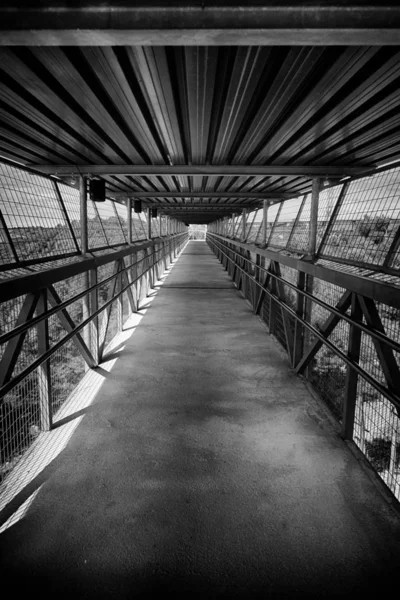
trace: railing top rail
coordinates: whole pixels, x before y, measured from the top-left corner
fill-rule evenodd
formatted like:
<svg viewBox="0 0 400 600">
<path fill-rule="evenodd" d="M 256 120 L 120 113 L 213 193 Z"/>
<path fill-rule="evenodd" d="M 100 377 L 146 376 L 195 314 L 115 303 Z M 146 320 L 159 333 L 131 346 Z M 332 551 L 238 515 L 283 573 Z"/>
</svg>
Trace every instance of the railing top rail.
<svg viewBox="0 0 400 600">
<path fill-rule="evenodd" d="M 109 253 L 97 256 L 76 256 L 77 260 L 67 265 L 58 266 L 41 271 L 22 275 L 14 278 L 6 279 L 0 281 L 0 300 L 4 302 L 30 292 L 35 292 L 57 282 L 82 273 L 125 257 L 134 254 L 139 251 L 150 248 L 156 244 L 165 243 L 172 239 L 180 236 L 187 235 L 187 231 L 166 237 L 157 238 L 132 244 L 116 251 L 112 249 Z"/>
<path fill-rule="evenodd" d="M 284 265 L 313 276 L 317 278 L 344 288 L 356 293 L 361 294 L 375 300 L 400 309 L 400 288 L 390 283 L 374 280 L 364 276 L 347 273 L 339 270 L 316 264 L 314 262 L 291 256 L 266 248 L 261 248 L 253 244 L 238 241 L 213 233 L 208 232 L 207 235 L 220 239 L 228 243 L 278 262 Z"/>
</svg>

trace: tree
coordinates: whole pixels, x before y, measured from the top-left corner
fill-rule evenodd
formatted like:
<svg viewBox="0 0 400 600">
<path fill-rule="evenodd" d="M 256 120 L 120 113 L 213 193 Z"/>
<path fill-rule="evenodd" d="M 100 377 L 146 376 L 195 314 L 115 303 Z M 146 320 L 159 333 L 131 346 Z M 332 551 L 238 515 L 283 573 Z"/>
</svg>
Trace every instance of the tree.
<svg viewBox="0 0 400 600">
<path fill-rule="evenodd" d="M 366 214 L 358 225 L 358 232 L 361 236 L 366 238 L 370 237 L 375 243 L 379 243 L 383 240 L 385 232 L 387 231 L 390 222 L 389 218 L 382 216 L 373 216 Z"/>
</svg>

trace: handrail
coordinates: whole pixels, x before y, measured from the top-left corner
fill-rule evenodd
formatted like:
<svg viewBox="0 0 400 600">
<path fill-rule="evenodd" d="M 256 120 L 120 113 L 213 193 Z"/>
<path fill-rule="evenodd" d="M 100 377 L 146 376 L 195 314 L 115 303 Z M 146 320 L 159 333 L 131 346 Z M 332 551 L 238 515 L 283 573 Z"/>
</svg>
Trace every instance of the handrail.
<svg viewBox="0 0 400 600">
<path fill-rule="evenodd" d="M 388 388 L 384 386 L 368 373 L 356 362 L 346 355 L 327 339 L 321 332 L 299 315 L 288 305 L 266 288 L 235 261 L 235 267 L 243 273 L 255 284 L 294 318 L 309 330 L 329 348 L 336 355 L 360 375 L 375 389 L 386 398 L 400 411 L 400 396 Z M 258 270 L 262 270 L 277 280 L 301 293 L 302 295 L 319 304 L 337 316 L 358 327 L 366 333 L 371 335 L 371 331 L 362 324 L 313 296 L 291 284 L 282 278 L 260 266 L 255 264 L 251 261 L 233 249 L 228 249 L 242 260 L 248 262 Z M 400 346 L 395 342 L 373 330 L 373 333 L 381 342 L 392 346 L 392 341 L 395 346 L 395 350 L 399 351 Z M 234 262 L 227 254 L 219 248 L 219 250 L 229 261 Z M 280 256 L 276 256 L 275 261 L 280 263 Z M 224 240 L 228 243 L 236 243 L 229 240 Z M 208 234 L 210 237 L 222 237 Z M 215 242 L 211 239 L 211 243 Z M 239 244 L 243 247 L 242 243 Z"/>
<path fill-rule="evenodd" d="M 101 287 L 117 277 L 121 274 L 138 265 L 150 257 L 155 255 L 158 250 L 154 250 L 151 254 L 146 256 L 132 264 L 124 267 L 118 272 L 113 274 L 94 285 L 87 288 L 69 299 L 62 302 L 56 306 L 16 327 L 0 336 L 0 345 L 4 344 L 14 337 L 15 337 L 23 333 L 28 329 L 36 325 L 42 321 L 66 308 L 91 292 Z M 150 267 L 130 282 L 131 285 L 137 282 L 142 277 L 143 273 L 147 273 Z M 118 259 L 113 258 L 110 262 L 113 262 Z"/>
<path fill-rule="evenodd" d="M 40 356 L 23 370 L 11 379 L 0 388 L 0 406 L 4 397 L 8 393 L 26 377 L 47 360 L 67 342 L 75 336 L 94 319 L 109 306 L 137 281 L 152 269 L 154 265 L 150 265 L 133 281 L 128 282 L 125 286 L 121 286 L 121 290 L 111 298 L 105 302 L 101 307 L 91 313 L 89 317 L 77 325 L 66 335 Z M 136 263 L 125 268 L 105 279 L 99 283 L 81 292 L 69 300 L 58 305 L 23 324 L 19 333 L 22 333 L 36 324 L 50 317 L 64 308 L 64 304 L 68 305 L 75 302 L 84 296 L 103 285 L 107 281 L 111 280 L 127 270 L 134 267 L 143 260 L 149 259 L 156 252 L 153 252 Z M 183 235 L 187 236 L 186 232 L 169 237 L 169 241 L 172 242 Z M 19 334 L 14 334 L 15 330 L 4 335 L 3 338 L 12 334 L 9 339 Z M 116 261 L 119 258 L 114 255 L 112 258 L 103 264 Z M 147 247 L 152 246 L 149 243 Z"/>
<path fill-rule="evenodd" d="M 235 250 L 229 249 L 243 260 L 249 263 L 257 269 L 257 270 L 262 271 L 277 280 L 281 282 L 306 298 L 319 305 L 342 319 L 355 326 L 365 333 L 378 340 L 379 342 L 384 343 L 391 347 L 395 351 L 400 353 L 400 344 L 389 338 L 380 332 L 358 321 L 355 321 L 352 317 L 341 312 L 331 305 L 327 304 L 322 300 L 304 290 L 300 289 L 295 285 L 263 267 L 255 264 L 249 259 L 238 253 Z M 270 292 L 265 288 L 254 278 L 251 279 L 268 294 Z M 237 268 L 244 272 L 249 276 L 249 274 L 236 264 Z M 280 257 L 273 259 L 277 262 L 281 262 Z M 228 255 L 221 250 L 222 253 L 229 259 Z M 285 307 L 291 310 L 289 306 L 285 304 Z M 276 300 L 275 295 L 273 300 Z"/>
<path fill-rule="evenodd" d="M 276 260 L 279 256 L 279 262 L 284 265 L 332 284 L 337 285 L 355 293 L 361 294 L 375 300 L 396 308 L 400 308 L 400 288 L 394 285 L 388 283 L 357 275 L 347 273 L 324 266 L 316 264 L 313 262 L 291 256 L 252 244 L 242 242 L 225 237 L 218 234 L 207 232 L 207 235 L 220 239 L 228 243 L 233 244 L 241 248 L 260 255 L 271 260 Z"/>
<path fill-rule="evenodd" d="M 136 244 L 129 245 L 123 249 L 98 256 L 86 256 L 78 255 L 79 260 L 66 265 L 57 266 L 40 272 L 35 272 L 12 278 L 0 280 L 0 297 L 2 302 L 12 299 L 24 294 L 37 291 L 57 282 L 99 267 L 111 262 L 131 255 L 138 251 L 146 249 L 156 244 L 166 240 L 171 240 L 188 234 L 185 231 L 174 235 L 157 238 Z"/>
</svg>

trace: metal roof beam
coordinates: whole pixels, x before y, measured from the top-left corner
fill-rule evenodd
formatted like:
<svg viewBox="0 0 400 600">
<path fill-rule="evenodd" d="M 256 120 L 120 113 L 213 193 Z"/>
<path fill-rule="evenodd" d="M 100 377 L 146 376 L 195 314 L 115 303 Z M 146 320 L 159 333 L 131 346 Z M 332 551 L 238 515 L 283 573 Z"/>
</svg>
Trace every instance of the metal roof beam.
<svg viewBox="0 0 400 600">
<path fill-rule="evenodd" d="M 55 5 L 49 1 L 40 2 L 34 7 L 29 2 L 5 0 L 0 10 L 0 45 L 82 46 L 139 45 L 308 45 L 398 45 L 400 32 L 400 8 L 385 2 L 373 7 L 369 2 L 328 3 L 272 3 L 264 2 L 262 6 L 252 6 L 242 1 L 233 3 L 229 6 L 186 5 L 172 6 L 158 2 L 158 6 L 117 1 L 101 2 L 97 0 L 80 2 L 78 6 Z"/>
<path fill-rule="evenodd" d="M 30 167 L 43 173 L 62 176 L 71 175 L 128 176 L 132 175 L 139 176 L 294 176 L 313 177 L 317 176 L 324 177 L 358 175 L 372 169 L 371 165 L 358 167 L 342 165 L 313 166 L 245 165 L 125 165 L 44 165 L 37 164 Z"/>
<path fill-rule="evenodd" d="M 251 193 L 251 192 L 180 192 L 133 192 L 119 193 L 114 195 L 110 191 L 108 195 L 115 198 L 130 197 L 139 199 L 140 198 L 202 198 L 206 199 L 211 198 L 230 198 L 262 200 L 267 199 L 291 198 L 301 194 L 294 194 L 278 192 Z"/>
<path fill-rule="evenodd" d="M 183 205 L 161 204 L 147 204 L 146 206 L 153 208 L 157 208 L 164 211 L 187 212 L 200 211 L 208 213 L 213 212 L 224 211 L 231 212 L 236 210 L 240 210 L 244 208 L 252 209 L 256 209 L 260 206 L 262 206 L 261 202 L 260 204 L 241 204 L 219 205 Z"/>
</svg>

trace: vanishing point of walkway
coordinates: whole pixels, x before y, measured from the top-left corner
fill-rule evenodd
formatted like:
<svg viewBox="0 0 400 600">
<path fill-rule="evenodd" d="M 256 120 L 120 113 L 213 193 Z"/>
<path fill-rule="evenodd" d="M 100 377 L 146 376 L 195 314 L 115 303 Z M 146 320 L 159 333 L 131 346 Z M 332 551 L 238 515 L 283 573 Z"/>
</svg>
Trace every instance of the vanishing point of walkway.
<svg viewBox="0 0 400 600">
<path fill-rule="evenodd" d="M 399 521 L 376 486 L 338 435 L 323 409 L 289 368 L 283 353 L 235 288 L 205 242 L 190 242 L 157 294 L 86 415 L 25 518 L 0 536 L 2 592 L 10 577 L 14 599 L 22 591 L 42 597 L 95 598 L 177 597 L 184 598 L 290 598 L 363 597 L 368 592 L 383 593 L 393 578 L 398 593 L 397 569 L 400 544 Z"/>
</svg>

